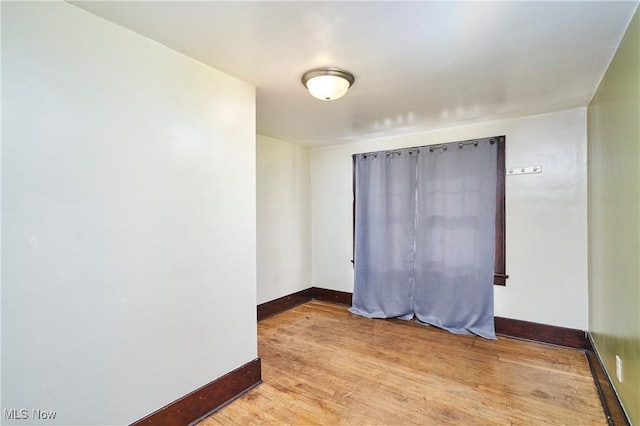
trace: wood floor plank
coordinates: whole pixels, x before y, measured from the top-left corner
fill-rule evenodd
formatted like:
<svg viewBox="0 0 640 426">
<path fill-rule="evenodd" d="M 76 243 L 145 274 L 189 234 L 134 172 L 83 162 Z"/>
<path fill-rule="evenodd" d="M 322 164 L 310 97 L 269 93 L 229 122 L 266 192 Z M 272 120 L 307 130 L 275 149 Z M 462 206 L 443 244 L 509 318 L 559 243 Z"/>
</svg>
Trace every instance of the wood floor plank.
<svg viewBox="0 0 640 426">
<path fill-rule="evenodd" d="M 401 320 L 373 320 L 350 314 L 345 306 L 313 301 L 261 321 L 258 326 L 258 346 L 262 364 L 263 384 L 204 420 L 200 425 L 241 424 L 329 425 L 438 425 L 445 424 L 484 425 L 488 424 L 521 425 L 606 425 L 606 419 L 584 353 L 576 350 L 501 337 L 495 342 L 472 336 L 454 335 L 439 329 Z"/>
</svg>

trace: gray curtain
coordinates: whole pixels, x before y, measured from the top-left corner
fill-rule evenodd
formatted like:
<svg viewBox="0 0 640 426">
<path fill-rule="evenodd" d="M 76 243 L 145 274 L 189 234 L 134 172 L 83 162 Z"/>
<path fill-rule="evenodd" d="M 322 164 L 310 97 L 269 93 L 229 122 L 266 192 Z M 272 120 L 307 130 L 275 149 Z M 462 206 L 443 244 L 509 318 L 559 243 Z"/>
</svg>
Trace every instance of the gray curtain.
<svg viewBox="0 0 640 426">
<path fill-rule="evenodd" d="M 414 244 L 416 227 L 415 218 L 415 202 L 417 151 L 410 155 L 408 149 L 385 153 L 359 154 L 356 159 L 355 179 L 356 191 L 356 225 L 354 262 L 357 266 L 355 270 L 358 292 L 354 291 L 351 312 L 374 318 L 398 317 L 410 320 L 413 316 L 413 295 L 412 286 L 414 278 Z"/>
<path fill-rule="evenodd" d="M 474 334 L 495 340 L 493 300 L 493 289 L 496 199 L 497 144 L 487 138 L 467 142 L 355 155 L 354 166 L 356 216 L 355 221 L 355 282 L 351 312 L 371 318 L 416 318 L 419 322 L 436 326 L 460 334 Z"/>
</svg>

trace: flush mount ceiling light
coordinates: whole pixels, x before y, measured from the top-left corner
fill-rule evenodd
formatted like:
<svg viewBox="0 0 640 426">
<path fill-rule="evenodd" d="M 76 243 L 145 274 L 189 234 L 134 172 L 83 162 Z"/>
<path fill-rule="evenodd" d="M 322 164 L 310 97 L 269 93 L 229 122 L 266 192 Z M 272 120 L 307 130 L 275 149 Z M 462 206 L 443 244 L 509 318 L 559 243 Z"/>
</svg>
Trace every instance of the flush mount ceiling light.
<svg viewBox="0 0 640 426">
<path fill-rule="evenodd" d="M 307 89 L 311 95 L 320 100 L 328 101 L 338 99 L 344 95 L 355 81 L 354 75 L 344 70 L 337 68 L 331 68 L 327 67 L 314 69 L 307 72 L 302 76 L 302 83 Z"/>
</svg>

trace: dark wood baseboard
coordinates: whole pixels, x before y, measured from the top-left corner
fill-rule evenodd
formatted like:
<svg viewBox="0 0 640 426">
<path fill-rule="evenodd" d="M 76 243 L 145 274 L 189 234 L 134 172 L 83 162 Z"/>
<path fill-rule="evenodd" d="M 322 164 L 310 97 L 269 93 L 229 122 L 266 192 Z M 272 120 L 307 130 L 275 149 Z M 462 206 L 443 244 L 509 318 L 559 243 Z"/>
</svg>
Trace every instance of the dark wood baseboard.
<svg viewBox="0 0 640 426">
<path fill-rule="evenodd" d="M 151 414 L 135 422 L 130 426 L 155 425 L 187 425 L 192 424 L 208 416 L 261 383 L 261 361 L 259 357 L 186 395 Z"/>
<path fill-rule="evenodd" d="M 333 303 L 351 306 L 352 304 L 352 293 L 348 292 L 339 291 L 326 289 L 315 287 L 311 287 L 311 291 L 313 299 L 325 302 Z"/>
<path fill-rule="evenodd" d="M 519 320 L 500 317 L 495 317 L 495 334 L 543 343 L 551 344 L 578 349 L 586 349 L 586 332 L 581 330 L 542 324 Z"/>
<path fill-rule="evenodd" d="M 290 309 L 296 306 L 307 302 L 313 300 L 313 288 L 308 288 L 303 290 L 290 294 L 268 302 L 263 303 L 257 306 L 257 320 L 260 321 L 268 317 Z"/>
<path fill-rule="evenodd" d="M 285 311 L 301 304 L 314 300 L 351 306 L 352 300 L 352 293 L 326 289 L 315 287 L 311 287 L 261 304 L 257 306 L 257 320 L 260 321 L 271 316 Z"/>
<path fill-rule="evenodd" d="M 631 424 L 612 385 L 605 368 L 599 356 L 596 351 L 591 334 L 587 333 L 588 334 L 586 347 L 585 351 L 598 393 L 602 402 L 603 408 L 607 421 L 610 426 L 627 426 Z"/>
</svg>

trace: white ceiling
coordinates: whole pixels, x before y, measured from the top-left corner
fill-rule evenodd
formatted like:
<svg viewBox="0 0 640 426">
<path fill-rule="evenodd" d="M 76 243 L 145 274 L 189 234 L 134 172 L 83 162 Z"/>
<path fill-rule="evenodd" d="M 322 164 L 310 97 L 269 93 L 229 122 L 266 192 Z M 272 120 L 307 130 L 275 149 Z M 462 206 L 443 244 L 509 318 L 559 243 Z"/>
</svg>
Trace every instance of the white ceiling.
<svg viewBox="0 0 640 426">
<path fill-rule="evenodd" d="M 257 131 L 264 135 L 309 146 L 322 146 L 487 120 L 521 116 L 586 106 L 615 51 L 638 3 L 605 1 L 537 2 L 353 2 L 289 1 L 285 2 L 149 1 L 73 1 L 75 5 L 154 40 L 257 87 Z M 319 66 L 335 66 L 350 70 L 357 80 L 344 98 L 330 102 L 318 101 L 306 92 L 300 81 L 303 72 Z"/>
</svg>

